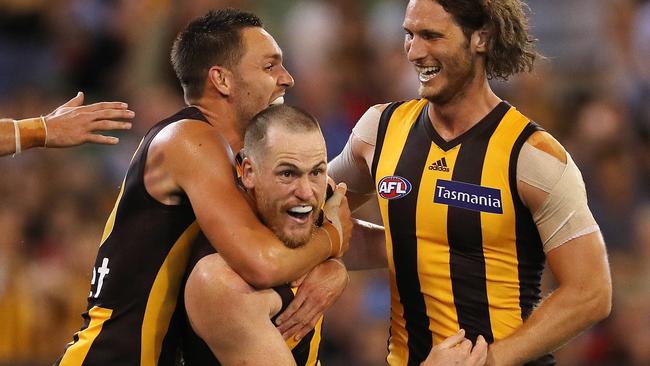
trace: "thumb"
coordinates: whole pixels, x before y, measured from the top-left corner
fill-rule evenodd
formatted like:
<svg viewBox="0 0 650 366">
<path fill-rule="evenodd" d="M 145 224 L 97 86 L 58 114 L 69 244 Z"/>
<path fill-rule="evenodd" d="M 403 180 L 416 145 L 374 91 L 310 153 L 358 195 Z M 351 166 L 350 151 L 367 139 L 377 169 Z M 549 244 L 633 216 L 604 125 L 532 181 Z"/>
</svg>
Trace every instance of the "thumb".
<svg viewBox="0 0 650 366">
<path fill-rule="evenodd" d="M 333 195 L 328 200 L 325 205 L 331 207 L 337 207 L 341 205 L 342 200 L 346 193 L 347 189 L 347 185 L 343 182 L 342 182 L 337 185 Z"/>
<path fill-rule="evenodd" d="M 77 95 L 61 106 L 62 107 L 75 107 L 80 106 L 82 105 L 84 100 L 84 96 L 83 92 L 79 91 Z"/>
<path fill-rule="evenodd" d="M 457 333 L 447 338 L 438 345 L 440 349 L 447 349 L 452 347 L 458 344 L 464 340 L 465 331 L 461 328 Z"/>
</svg>

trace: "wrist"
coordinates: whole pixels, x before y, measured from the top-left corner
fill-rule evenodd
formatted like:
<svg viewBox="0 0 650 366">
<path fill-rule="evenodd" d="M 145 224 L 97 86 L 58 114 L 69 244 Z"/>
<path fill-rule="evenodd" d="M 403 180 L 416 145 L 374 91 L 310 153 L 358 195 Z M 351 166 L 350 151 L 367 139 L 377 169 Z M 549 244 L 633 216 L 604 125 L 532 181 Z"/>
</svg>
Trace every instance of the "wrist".
<svg viewBox="0 0 650 366">
<path fill-rule="evenodd" d="M 16 121 L 16 127 L 19 132 L 16 138 L 16 151 L 19 152 L 18 146 L 21 150 L 25 150 L 34 147 L 46 147 L 47 133 L 45 121 L 43 117 L 38 117 L 36 118 L 30 118 Z"/>
<path fill-rule="evenodd" d="M 342 243 L 338 231 L 333 224 L 326 220 L 320 228 L 325 231 L 330 243 L 330 257 L 335 257 L 333 258 L 339 257 L 342 255 L 341 251 L 342 247 Z"/>
<path fill-rule="evenodd" d="M 350 279 L 349 274 L 345 265 L 344 261 L 340 258 L 328 258 L 327 261 L 330 261 L 336 263 L 343 269 L 346 276 L 346 288 L 348 283 L 349 285 Z"/>
</svg>

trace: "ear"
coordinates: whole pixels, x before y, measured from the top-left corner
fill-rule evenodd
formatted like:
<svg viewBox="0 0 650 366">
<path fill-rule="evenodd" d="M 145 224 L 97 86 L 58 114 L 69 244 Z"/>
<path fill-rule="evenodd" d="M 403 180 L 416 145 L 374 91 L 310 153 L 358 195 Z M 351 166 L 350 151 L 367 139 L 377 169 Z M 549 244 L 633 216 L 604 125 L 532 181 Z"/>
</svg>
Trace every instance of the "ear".
<svg viewBox="0 0 650 366">
<path fill-rule="evenodd" d="M 225 96 L 231 95 L 232 91 L 232 73 L 227 69 L 221 66 L 212 66 L 208 72 L 208 79 L 212 86 L 220 93 Z"/>
<path fill-rule="evenodd" d="M 483 27 L 473 32 L 471 38 L 471 45 L 477 53 L 483 53 L 487 52 L 488 43 L 491 35 L 491 31 L 487 26 L 483 26 Z"/>
<path fill-rule="evenodd" d="M 249 190 L 253 189 L 254 187 L 255 170 L 252 162 L 249 157 L 244 157 L 241 164 L 242 173 L 241 180 L 246 189 Z"/>
</svg>

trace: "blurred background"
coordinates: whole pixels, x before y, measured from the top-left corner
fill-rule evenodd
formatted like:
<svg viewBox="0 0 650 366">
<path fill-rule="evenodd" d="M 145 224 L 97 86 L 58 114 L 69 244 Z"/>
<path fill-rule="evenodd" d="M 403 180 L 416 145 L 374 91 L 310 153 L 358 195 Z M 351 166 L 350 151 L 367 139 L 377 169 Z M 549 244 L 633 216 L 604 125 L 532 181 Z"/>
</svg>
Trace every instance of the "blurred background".
<svg viewBox="0 0 650 366">
<path fill-rule="evenodd" d="M 171 114 L 183 105 L 182 94 L 171 68 L 168 55 L 174 36 L 188 21 L 212 8 L 235 6 L 257 12 L 285 52 L 286 67 L 297 81 L 286 100 L 315 114 L 321 122 L 331 158 L 340 151 L 358 117 L 373 104 L 416 97 L 417 80 L 403 53 L 402 19 L 406 1 L 332 1 L 105 0 L 0 0 L 0 116 L 22 118 L 46 114 L 82 90 L 88 103 L 104 100 L 126 100 L 137 114 L 133 130 L 120 134 L 119 146 L 87 146 L 61 150 L 30 150 L 15 158 L 0 158 L 0 365 L 46 365 L 54 362 L 81 323 L 91 276 L 91 268 L 103 228 L 131 156 L 144 132 L 158 120 Z M 559 365 L 650 365 L 650 0 L 530 0 L 532 32 L 547 59 L 537 64 L 536 72 L 493 84 L 496 92 L 556 136 L 567 148 L 583 171 L 591 206 L 607 241 L 614 281 L 614 304 L 611 316 L 556 353 Z M 383 366 L 388 332 L 389 289 L 385 270 L 352 273 L 350 286 L 327 316 L 321 356 L 324 365 Z M 549 275 L 544 281 L 546 292 L 554 287 Z"/>
</svg>

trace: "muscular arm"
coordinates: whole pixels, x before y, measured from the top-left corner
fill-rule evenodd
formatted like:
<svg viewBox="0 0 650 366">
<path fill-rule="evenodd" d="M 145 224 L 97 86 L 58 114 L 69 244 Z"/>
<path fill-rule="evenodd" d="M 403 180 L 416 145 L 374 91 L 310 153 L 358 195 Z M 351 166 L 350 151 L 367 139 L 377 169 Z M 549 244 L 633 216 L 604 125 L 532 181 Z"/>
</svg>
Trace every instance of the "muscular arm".
<svg viewBox="0 0 650 366">
<path fill-rule="evenodd" d="M 343 151 L 328 164 L 328 173 L 336 182 L 345 182 L 348 187 L 347 196 L 350 208 L 353 211 L 357 209 L 370 200 L 375 194 L 375 189 L 370 170 L 375 149 L 377 130 L 381 113 L 387 105 L 378 105 L 370 108 L 361 118 L 355 127 Z M 378 268 L 387 268 L 385 241 L 385 234 L 382 226 L 368 225 L 357 219 L 353 229 L 350 249 L 343 258 L 349 270 L 356 270 Z"/>
<path fill-rule="evenodd" d="M 169 126 L 156 137 L 149 151 L 160 157 L 164 166 L 163 172 L 171 177 L 173 184 L 186 194 L 190 201 L 200 226 L 207 238 L 228 264 L 247 282 L 256 288 L 266 288 L 295 280 L 331 255 L 332 249 L 326 233 L 322 230 L 316 230 L 312 240 L 299 249 L 289 249 L 266 227 L 258 219 L 234 181 L 232 167 L 225 148 L 225 142 L 214 128 L 204 123 L 195 121 L 184 121 Z"/>
<path fill-rule="evenodd" d="M 572 225 L 567 233 L 566 224 L 557 229 L 544 228 L 545 222 L 536 222 L 541 232 L 552 232 L 545 241 L 553 243 L 553 247 L 546 246 L 548 265 L 559 283 L 559 287 L 535 309 L 522 326 L 509 336 L 490 345 L 488 359 L 488 365 L 517 365 L 539 357 L 560 347 L 591 325 L 607 316 L 611 308 L 611 281 L 605 246 L 600 231 L 588 230 L 590 222 L 579 216 L 581 211 L 580 207 L 575 207 L 574 211 L 568 210 L 568 219 L 562 220 Z M 539 188 L 519 180 L 518 185 L 519 194 L 533 214 L 549 205 L 550 194 Z M 563 149 L 547 133 L 535 133 L 529 142 L 567 165 L 567 158 Z M 578 195 L 584 194 L 581 179 L 573 178 L 573 186 L 581 186 L 573 192 Z M 566 209 L 558 205 L 555 211 L 558 215 Z M 558 235 L 564 235 L 566 240 L 559 240 Z M 581 232 L 589 232 L 582 236 Z"/>
</svg>

